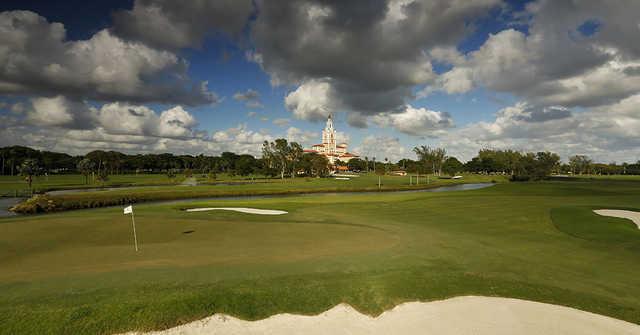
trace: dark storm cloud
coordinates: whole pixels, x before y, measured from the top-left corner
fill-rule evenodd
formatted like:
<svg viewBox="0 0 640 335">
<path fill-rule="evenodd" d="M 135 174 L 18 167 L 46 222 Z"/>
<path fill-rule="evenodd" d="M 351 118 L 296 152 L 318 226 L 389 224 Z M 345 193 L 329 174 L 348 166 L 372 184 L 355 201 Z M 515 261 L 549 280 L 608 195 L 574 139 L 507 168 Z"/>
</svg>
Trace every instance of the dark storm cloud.
<svg viewBox="0 0 640 335">
<path fill-rule="evenodd" d="M 333 86 L 337 101 L 347 109 L 369 115 L 401 108 L 410 97 L 411 87 L 429 82 L 435 77 L 425 51 L 435 47 L 455 45 L 467 30 L 466 20 L 480 16 L 499 1 L 494 0 L 453 2 L 444 0 L 406 1 L 324 1 L 303 0 L 286 2 L 258 1 L 258 16 L 252 28 L 252 35 L 256 48 L 254 58 L 269 73 L 276 84 L 303 84 L 311 80 L 322 80 Z"/>
<path fill-rule="evenodd" d="M 222 32 L 232 36 L 237 36 L 242 30 L 253 9 L 252 0 L 217 0 L 213 1 L 201 0 L 178 1 L 170 0 L 136 0 L 132 10 L 125 10 L 114 13 L 114 33 L 126 39 L 136 40 L 155 47 L 167 49 L 178 49 L 188 47 L 200 47 L 203 40 L 206 36 L 216 32 Z"/>
<path fill-rule="evenodd" d="M 187 63 L 171 52 L 157 50 L 140 43 L 123 41 L 106 30 L 100 31 L 87 40 L 67 41 L 65 27 L 60 23 L 51 23 L 37 14 L 29 11 L 0 12 L 0 94 L 23 94 L 53 96 L 63 95 L 76 99 L 92 99 L 104 101 L 121 101 L 175 103 L 187 105 L 196 105 L 216 102 L 218 98 L 214 93 L 209 92 L 204 82 L 196 83 L 189 80 L 187 74 Z"/>
</svg>

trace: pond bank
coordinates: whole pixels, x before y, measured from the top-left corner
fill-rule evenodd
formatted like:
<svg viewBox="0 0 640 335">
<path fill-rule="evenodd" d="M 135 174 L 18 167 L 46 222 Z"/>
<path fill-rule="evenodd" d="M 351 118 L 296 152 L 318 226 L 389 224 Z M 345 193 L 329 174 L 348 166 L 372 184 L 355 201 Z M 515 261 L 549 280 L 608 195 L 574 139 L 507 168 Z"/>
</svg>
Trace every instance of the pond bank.
<svg viewBox="0 0 640 335">
<path fill-rule="evenodd" d="M 119 193 L 109 192 L 83 193 L 54 196 L 46 195 L 37 195 L 13 207 L 14 212 L 22 214 L 30 214 L 102 207 L 119 206 L 132 203 L 164 203 L 183 202 L 195 200 L 237 200 L 263 198 L 295 196 L 314 195 L 342 195 L 386 193 L 437 192 L 472 190 L 491 186 L 495 183 L 457 183 L 448 185 L 436 184 L 427 187 L 411 188 L 402 187 L 379 190 L 375 188 L 361 189 L 337 189 L 333 188 L 278 190 L 245 190 L 241 192 L 233 192 L 236 191 L 214 193 L 205 191 L 200 193 L 196 192 L 182 193 L 168 191 L 162 192 Z"/>
</svg>

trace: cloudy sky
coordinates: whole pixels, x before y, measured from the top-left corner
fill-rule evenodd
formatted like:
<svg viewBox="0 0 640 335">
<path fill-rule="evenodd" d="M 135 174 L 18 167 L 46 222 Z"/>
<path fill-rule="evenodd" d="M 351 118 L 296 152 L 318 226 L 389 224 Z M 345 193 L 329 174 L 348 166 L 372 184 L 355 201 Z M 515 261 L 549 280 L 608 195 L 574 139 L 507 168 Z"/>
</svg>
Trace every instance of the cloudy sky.
<svg viewBox="0 0 640 335">
<path fill-rule="evenodd" d="M 175 1 L 169 0 L 89 1 L 3 1 L 0 5 L 0 145 L 17 144 L 78 154 L 98 149 L 138 152 L 160 152 L 217 154 L 223 151 L 258 154 L 263 141 L 283 137 L 308 145 L 318 142 L 327 114 L 333 113 L 341 136 L 357 154 L 395 159 L 413 156 L 411 148 L 417 145 L 438 145 L 465 161 L 482 148 L 508 148 L 531 151 L 548 150 L 558 152 L 564 158 L 573 154 L 586 154 L 600 161 L 636 162 L 640 155 L 640 0 L 561 0 L 547 1 L 451 0 L 273 1 L 247 0 Z"/>
</svg>

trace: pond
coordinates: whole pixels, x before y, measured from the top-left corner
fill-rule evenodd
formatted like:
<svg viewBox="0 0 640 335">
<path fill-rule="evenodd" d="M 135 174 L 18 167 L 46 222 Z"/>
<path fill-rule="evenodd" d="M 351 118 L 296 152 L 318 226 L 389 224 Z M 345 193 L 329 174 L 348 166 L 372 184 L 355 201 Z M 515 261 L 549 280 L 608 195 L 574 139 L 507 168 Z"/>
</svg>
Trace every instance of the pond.
<svg viewBox="0 0 640 335">
<path fill-rule="evenodd" d="M 7 210 L 11 207 L 19 203 L 25 199 L 23 198 L 17 198 L 12 197 L 8 198 L 0 198 L 0 217 L 4 217 L 13 216 L 17 214 Z"/>
<path fill-rule="evenodd" d="M 279 198 L 309 196 L 330 196 L 353 195 L 369 194 L 373 195 L 377 194 L 402 193 L 433 192 L 449 192 L 475 190 L 489 187 L 495 185 L 494 183 L 470 183 L 468 184 L 458 184 L 426 189 L 373 192 L 344 192 L 316 193 L 268 195 L 223 196 L 219 197 L 190 198 L 164 201 L 149 201 L 144 204 L 175 204 L 193 201 L 226 200 L 249 200 L 254 199 Z M 15 213 L 8 211 L 8 208 L 20 202 L 24 198 L 0 198 L 0 217 L 4 217 L 16 215 Z M 77 189 L 75 190 L 69 190 L 49 192 L 49 194 L 62 194 L 77 193 L 92 191 L 97 189 Z M 121 190 L 124 188 L 105 188 L 99 190 Z"/>
</svg>

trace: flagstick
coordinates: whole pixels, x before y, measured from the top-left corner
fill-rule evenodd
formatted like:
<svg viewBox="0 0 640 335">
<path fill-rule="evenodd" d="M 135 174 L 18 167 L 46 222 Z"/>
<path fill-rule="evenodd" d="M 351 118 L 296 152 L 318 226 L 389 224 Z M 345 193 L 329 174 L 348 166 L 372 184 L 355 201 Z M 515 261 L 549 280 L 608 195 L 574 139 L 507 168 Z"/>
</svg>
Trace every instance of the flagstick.
<svg viewBox="0 0 640 335">
<path fill-rule="evenodd" d="M 138 250 L 137 237 L 136 232 L 134 216 L 133 209 L 131 213 L 132 221 L 133 230 L 134 240 L 135 247 L 136 253 Z"/>
</svg>

